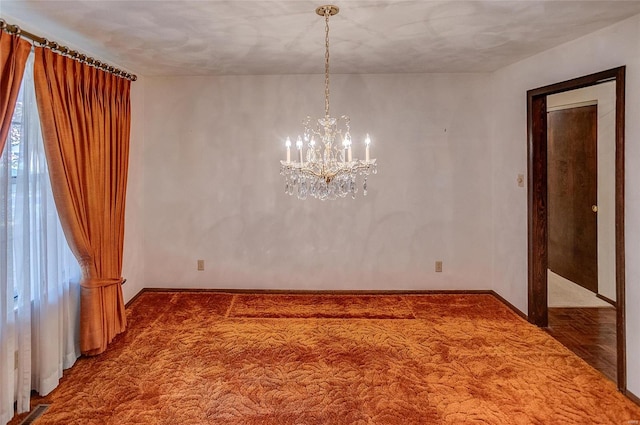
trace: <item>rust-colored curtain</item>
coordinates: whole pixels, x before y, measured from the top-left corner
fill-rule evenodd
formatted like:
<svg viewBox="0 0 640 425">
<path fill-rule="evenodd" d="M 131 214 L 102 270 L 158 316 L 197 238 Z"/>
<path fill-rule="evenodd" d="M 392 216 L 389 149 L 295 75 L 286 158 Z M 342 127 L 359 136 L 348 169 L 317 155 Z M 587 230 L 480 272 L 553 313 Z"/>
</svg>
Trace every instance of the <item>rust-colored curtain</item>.
<svg viewBox="0 0 640 425">
<path fill-rule="evenodd" d="M 19 37 L 0 30 L 0 155 L 3 151 L 10 128 L 12 116 L 22 80 L 24 72 L 26 61 L 32 45 L 27 41 Z"/>
<path fill-rule="evenodd" d="M 83 270 L 81 286 L 80 342 L 82 354 L 95 355 L 102 353 L 115 336 L 126 329 L 126 319 L 121 284 L 125 201 L 129 148 L 130 124 L 130 81 L 86 65 L 43 48 L 36 48 L 34 70 L 35 88 L 51 182 L 56 205 L 66 237 Z"/>
</svg>

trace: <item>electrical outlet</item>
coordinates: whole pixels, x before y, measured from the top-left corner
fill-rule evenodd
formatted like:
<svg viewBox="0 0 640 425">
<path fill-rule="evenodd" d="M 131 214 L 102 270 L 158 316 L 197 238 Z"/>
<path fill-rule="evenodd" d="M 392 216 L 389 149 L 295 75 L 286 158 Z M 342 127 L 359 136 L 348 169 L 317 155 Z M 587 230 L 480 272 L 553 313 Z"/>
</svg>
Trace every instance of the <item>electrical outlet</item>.
<svg viewBox="0 0 640 425">
<path fill-rule="evenodd" d="M 518 187 L 524 187 L 524 174 L 518 174 L 517 177 L 517 183 Z"/>
<path fill-rule="evenodd" d="M 443 261 L 436 261 L 435 264 L 435 272 L 442 272 Z"/>
<path fill-rule="evenodd" d="M 200 259 L 198 260 L 197 261 L 197 270 L 200 271 L 204 271 L 204 260 Z"/>
</svg>

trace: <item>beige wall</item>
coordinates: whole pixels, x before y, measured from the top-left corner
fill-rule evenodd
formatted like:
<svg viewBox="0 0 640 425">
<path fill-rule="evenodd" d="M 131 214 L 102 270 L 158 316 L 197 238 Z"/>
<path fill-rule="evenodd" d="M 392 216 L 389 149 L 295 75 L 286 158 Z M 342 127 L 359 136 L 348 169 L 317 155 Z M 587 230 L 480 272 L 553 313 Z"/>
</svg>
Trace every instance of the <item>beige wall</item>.
<svg viewBox="0 0 640 425">
<path fill-rule="evenodd" d="M 139 76 L 139 80 L 131 84 L 131 111 L 132 117 L 131 128 L 129 166 L 125 218 L 125 233 L 123 267 L 123 276 L 127 281 L 123 287 L 123 295 L 126 303 L 146 286 L 144 278 L 143 237 L 143 225 L 146 212 L 143 207 L 144 183 L 143 175 L 144 171 L 142 158 L 145 138 L 144 133 L 144 98 L 145 86 L 143 77 Z"/>
<path fill-rule="evenodd" d="M 597 202 L 598 206 L 597 221 L 598 289 L 598 293 L 611 300 L 616 301 L 615 250 L 615 105 L 616 96 L 615 82 L 608 82 L 602 84 L 552 95 L 547 97 L 547 107 L 554 110 L 571 107 L 582 102 L 593 101 L 597 102 Z"/>
<path fill-rule="evenodd" d="M 279 162 L 285 156 L 284 139 L 301 131 L 301 120 L 308 114 L 323 115 L 323 76 L 262 76 L 147 78 L 145 82 L 144 214 L 144 246 L 145 286 L 199 288 L 344 289 L 491 289 L 491 224 L 489 112 L 485 106 L 490 92 L 490 76 L 469 74 L 451 75 L 428 75 L 332 75 L 331 104 L 333 115 L 351 114 L 355 156 L 363 157 L 362 142 L 367 131 L 372 137 L 371 155 L 379 160 L 379 173 L 369 179 L 369 196 L 322 202 L 314 199 L 302 201 L 284 194 L 284 180 L 279 174 Z M 434 260 L 444 261 L 444 273 L 434 273 Z M 205 272 L 196 272 L 196 259 L 205 259 Z"/>
</svg>

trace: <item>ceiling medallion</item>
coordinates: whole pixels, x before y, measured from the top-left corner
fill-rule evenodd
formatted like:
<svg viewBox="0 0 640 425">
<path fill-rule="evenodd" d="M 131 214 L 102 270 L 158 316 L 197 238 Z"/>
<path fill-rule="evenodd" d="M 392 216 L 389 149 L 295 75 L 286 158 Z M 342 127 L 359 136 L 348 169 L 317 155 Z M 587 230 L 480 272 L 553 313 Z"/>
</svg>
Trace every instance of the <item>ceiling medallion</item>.
<svg viewBox="0 0 640 425">
<path fill-rule="evenodd" d="M 286 152 L 286 160 L 281 162 L 281 173 L 285 178 L 285 193 L 291 195 L 295 193 L 298 198 L 303 200 L 310 196 L 322 200 L 333 200 L 350 194 L 354 200 L 358 190 L 356 182 L 358 174 L 363 176 L 363 194 L 367 195 L 367 176 L 372 173 L 377 174 L 376 159 L 370 159 L 370 146 L 371 140 L 368 133 L 364 141 L 365 149 L 365 160 L 359 160 L 352 157 L 352 141 L 350 133 L 350 118 L 344 114 L 339 118 L 331 117 L 329 111 L 329 17 L 339 13 L 339 8 L 332 5 L 317 7 L 316 13 L 325 18 L 325 116 L 312 125 L 310 116 L 303 121 L 304 133 L 298 136 L 296 142 L 297 156 L 292 162 L 291 155 L 291 140 L 288 136 L 285 142 Z M 341 147 L 336 143 L 341 141 Z"/>
</svg>

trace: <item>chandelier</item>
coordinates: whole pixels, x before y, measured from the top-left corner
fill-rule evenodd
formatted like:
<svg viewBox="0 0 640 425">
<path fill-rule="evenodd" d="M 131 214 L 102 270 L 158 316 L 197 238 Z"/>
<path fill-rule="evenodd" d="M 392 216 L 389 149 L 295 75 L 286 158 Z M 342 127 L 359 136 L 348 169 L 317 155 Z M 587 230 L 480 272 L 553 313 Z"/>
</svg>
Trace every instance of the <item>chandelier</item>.
<svg viewBox="0 0 640 425">
<path fill-rule="evenodd" d="M 370 146 L 371 140 L 368 134 L 365 139 L 365 160 L 359 160 L 352 157 L 352 140 L 350 132 L 350 119 L 345 114 L 339 118 L 331 117 L 329 111 L 329 17 L 338 13 L 339 8 L 332 5 L 317 7 L 316 13 L 325 18 L 325 116 L 313 123 L 309 116 L 303 121 L 304 131 L 302 135 L 298 135 L 296 143 L 297 154 L 294 161 L 291 160 L 291 140 L 288 136 L 285 141 L 286 153 L 286 160 L 281 162 L 281 173 L 285 178 L 285 193 L 291 195 L 295 193 L 298 198 L 304 200 L 309 196 L 322 200 L 333 200 L 350 194 L 354 200 L 357 192 L 357 176 L 363 176 L 363 194 L 367 195 L 367 177 L 370 173 L 377 174 L 376 159 L 370 159 Z"/>
</svg>

